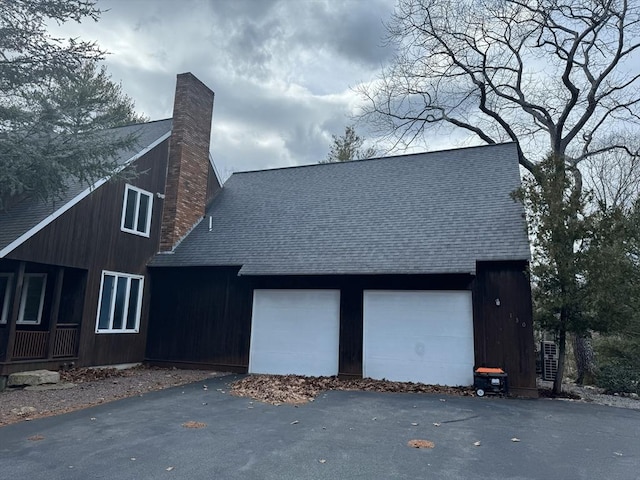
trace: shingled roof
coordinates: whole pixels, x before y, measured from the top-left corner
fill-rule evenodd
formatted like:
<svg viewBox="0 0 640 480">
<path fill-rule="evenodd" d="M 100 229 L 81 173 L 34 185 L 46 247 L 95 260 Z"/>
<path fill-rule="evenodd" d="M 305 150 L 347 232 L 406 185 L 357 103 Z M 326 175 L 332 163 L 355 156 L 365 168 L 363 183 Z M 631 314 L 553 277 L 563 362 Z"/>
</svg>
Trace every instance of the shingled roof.
<svg viewBox="0 0 640 480">
<path fill-rule="evenodd" d="M 207 211 L 205 219 L 172 252 L 155 256 L 151 266 L 240 266 L 239 275 L 412 274 L 447 273 L 475 273 L 476 261 L 499 260 L 528 260 L 530 255 L 523 206 L 509 196 L 521 184 L 515 143 L 503 144 L 358 161 L 239 173 L 232 175 Z M 209 231 L 209 215 L 213 226 Z"/>
<path fill-rule="evenodd" d="M 69 208 L 90 193 L 94 189 L 103 184 L 104 180 L 92 186 L 76 181 L 70 180 L 66 191 L 62 197 L 52 202 L 44 202 L 36 198 L 31 198 L 18 203 L 5 212 L 0 211 L 0 259 L 8 253 L 25 239 Z M 116 128 L 105 131 L 105 134 L 125 137 L 133 133 L 138 136 L 136 143 L 131 148 L 121 150 L 116 160 L 119 165 L 125 165 L 170 135 L 172 123 L 171 119 L 162 120 Z"/>
</svg>

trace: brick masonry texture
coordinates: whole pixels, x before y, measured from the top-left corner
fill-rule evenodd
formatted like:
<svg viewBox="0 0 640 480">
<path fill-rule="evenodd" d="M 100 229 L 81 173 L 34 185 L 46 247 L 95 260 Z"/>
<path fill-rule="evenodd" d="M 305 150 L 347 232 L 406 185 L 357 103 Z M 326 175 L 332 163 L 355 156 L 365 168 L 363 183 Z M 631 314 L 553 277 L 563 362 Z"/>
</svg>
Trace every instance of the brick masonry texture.
<svg viewBox="0 0 640 480">
<path fill-rule="evenodd" d="M 207 177 L 209 169 L 209 152 L 214 93 L 190 73 L 178 74 L 174 104 L 172 135 L 169 142 L 169 156 L 160 247 L 160 251 L 170 251 L 191 229 L 203 216 L 205 212 L 207 189 Z"/>
</svg>

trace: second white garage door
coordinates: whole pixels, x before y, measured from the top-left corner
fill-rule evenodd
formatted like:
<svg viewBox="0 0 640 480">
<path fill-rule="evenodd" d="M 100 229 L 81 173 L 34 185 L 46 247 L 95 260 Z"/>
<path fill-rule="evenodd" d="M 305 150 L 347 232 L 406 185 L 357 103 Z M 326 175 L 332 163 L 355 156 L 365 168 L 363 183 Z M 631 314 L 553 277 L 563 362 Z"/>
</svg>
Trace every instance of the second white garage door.
<svg viewBox="0 0 640 480">
<path fill-rule="evenodd" d="M 249 373 L 294 374 L 313 376 L 329 376 L 338 374 L 339 322 L 340 292 L 336 290 L 254 290 L 250 348 Z"/>
<path fill-rule="evenodd" d="M 364 291 L 363 376 L 378 379 L 419 382 L 428 384 L 451 385 L 469 385 L 473 383 L 474 350 L 472 305 L 471 292 L 465 291 Z"/>
</svg>

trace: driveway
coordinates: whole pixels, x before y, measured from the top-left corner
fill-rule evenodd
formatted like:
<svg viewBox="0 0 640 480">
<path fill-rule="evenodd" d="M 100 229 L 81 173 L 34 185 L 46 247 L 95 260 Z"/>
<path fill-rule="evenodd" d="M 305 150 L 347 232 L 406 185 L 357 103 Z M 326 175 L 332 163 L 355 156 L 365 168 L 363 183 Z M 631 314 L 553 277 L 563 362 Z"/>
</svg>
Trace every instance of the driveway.
<svg viewBox="0 0 640 480">
<path fill-rule="evenodd" d="M 431 478 L 435 479 L 498 478 L 523 479 L 640 479 L 640 412 L 566 401 L 455 397 L 432 395 L 334 391 L 321 395 L 314 402 L 297 407 L 286 405 L 274 406 L 228 395 L 228 385 L 236 376 L 209 379 L 206 390 L 201 383 L 148 394 L 60 416 L 41 419 L 0 428 L 0 478 L 37 480 L 74 479 L 348 479 Z M 431 449 L 408 448 L 407 441 L 414 439 L 430 440 L 436 446 Z M 201 428 L 187 428 L 182 425 L 189 421 L 207 424 Z"/>
</svg>

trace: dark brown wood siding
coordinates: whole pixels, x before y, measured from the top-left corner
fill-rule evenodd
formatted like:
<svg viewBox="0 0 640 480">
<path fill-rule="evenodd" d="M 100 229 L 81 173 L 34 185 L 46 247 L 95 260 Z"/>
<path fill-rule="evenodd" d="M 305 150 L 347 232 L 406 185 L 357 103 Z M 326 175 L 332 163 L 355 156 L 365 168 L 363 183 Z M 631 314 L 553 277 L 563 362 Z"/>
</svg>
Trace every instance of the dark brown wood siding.
<svg viewBox="0 0 640 480">
<path fill-rule="evenodd" d="M 340 375 L 361 377 L 363 370 L 363 289 L 353 286 L 346 286 L 341 289 L 340 318 L 339 370 Z"/>
<path fill-rule="evenodd" d="M 470 290 L 473 278 L 468 275 L 319 276 L 272 277 L 237 277 L 238 268 L 150 268 L 152 284 L 152 301 L 146 358 L 152 363 L 199 365 L 219 369 L 232 368 L 237 371 L 248 371 L 253 289 L 339 289 L 341 293 L 340 322 L 339 374 L 349 376 L 362 376 L 363 291 L 370 289 L 401 290 Z"/>
<path fill-rule="evenodd" d="M 252 291 L 247 280 L 237 276 L 238 268 L 151 268 L 152 302 L 150 316 L 152 320 L 148 334 L 146 358 L 151 362 L 166 362 L 178 365 L 185 364 L 235 371 L 246 371 L 248 365 L 251 316 Z"/>
<path fill-rule="evenodd" d="M 502 368 L 507 372 L 511 388 L 520 394 L 536 394 L 535 354 L 534 349 L 530 282 L 526 262 L 510 262 L 494 263 L 478 263 L 477 275 L 473 291 L 474 317 L 475 357 L 476 366 L 497 367 Z"/>
<path fill-rule="evenodd" d="M 86 287 L 83 300 L 66 298 L 61 306 L 61 312 L 75 311 L 82 305 L 82 322 L 78 364 L 83 365 L 102 365 L 143 361 L 146 338 L 149 286 L 148 278 L 145 279 L 142 313 L 139 333 L 125 333 L 95 334 L 95 328 L 101 279 L 103 270 L 125 273 L 145 275 L 147 262 L 158 250 L 160 226 L 162 215 L 162 199 L 156 194 L 164 194 L 166 171 L 168 142 L 164 141 L 131 165 L 139 172 L 137 177 L 127 181 L 119 179 L 110 181 L 101 186 L 9 254 L 6 258 L 50 265 L 73 267 L 85 271 L 77 277 L 72 277 L 69 281 Z M 150 237 L 145 237 L 123 232 L 120 227 L 125 187 L 127 183 L 147 191 L 154 195 Z"/>
<path fill-rule="evenodd" d="M 248 367 L 251 319 L 252 291 L 256 289 L 326 288 L 341 290 L 339 368 L 340 375 L 362 376 L 363 291 L 371 289 L 402 290 L 472 290 L 476 366 L 503 367 L 508 373 L 512 389 L 520 393 L 535 390 L 535 370 L 530 288 L 525 262 L 479 263 L 477 276 L 463 275 L 424 275 L 289 277 L 237 277 L 237 268 L 151 268 L 152 300 L 147 351 L 147 358 L 154 363 L 208 366 L 212 368 L 246 371 Z"/>
</svg>

